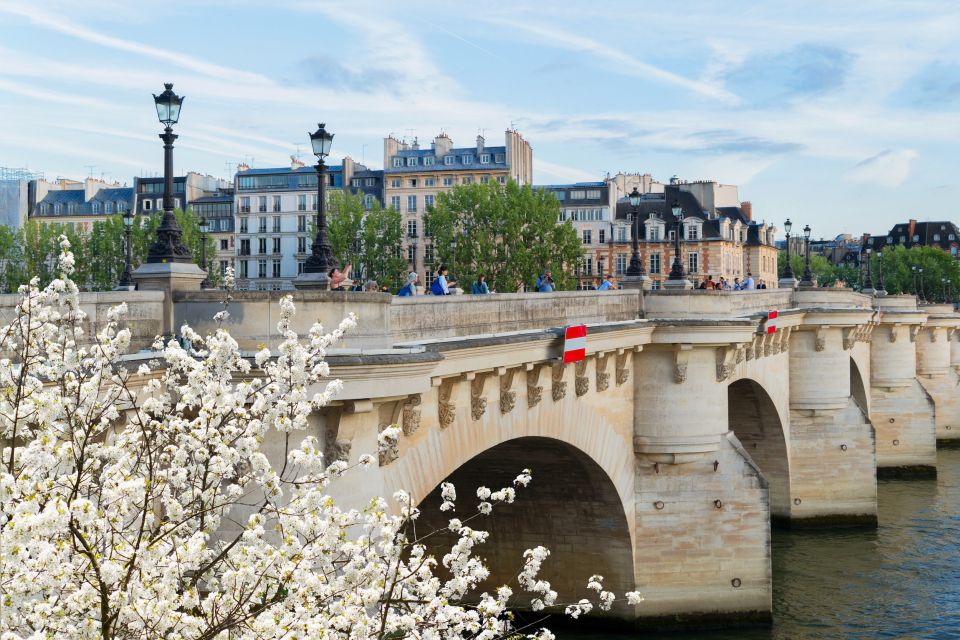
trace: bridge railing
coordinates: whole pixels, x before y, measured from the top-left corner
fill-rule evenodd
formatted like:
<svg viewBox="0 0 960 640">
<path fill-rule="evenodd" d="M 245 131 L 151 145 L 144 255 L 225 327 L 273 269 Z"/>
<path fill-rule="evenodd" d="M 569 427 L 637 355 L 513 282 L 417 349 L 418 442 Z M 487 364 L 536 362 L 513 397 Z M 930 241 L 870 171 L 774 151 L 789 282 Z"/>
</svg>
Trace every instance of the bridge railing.
<svg viewBox="0 0 960 640">
<path fill-rule="evenodd" d="M 679 318 L 712 318 L 743 317 L 773 310 L 782 310 L 794 308 L 865 308 L 870 306 L 870 297 L 848 289 L 813 288 L 801 290 L 774 289 L 743 291 L 677 290 L 659 290 L 646 292 L 643 301 L 643 316 L 652 319 Z"/>
</svg>

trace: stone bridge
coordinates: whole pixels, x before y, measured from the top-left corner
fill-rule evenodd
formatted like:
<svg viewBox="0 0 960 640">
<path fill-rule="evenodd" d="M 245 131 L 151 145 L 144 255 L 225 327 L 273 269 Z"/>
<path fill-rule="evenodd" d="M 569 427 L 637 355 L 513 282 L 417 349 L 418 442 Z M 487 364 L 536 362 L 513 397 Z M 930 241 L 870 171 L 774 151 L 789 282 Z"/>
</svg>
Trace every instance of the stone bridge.
<svg viewBox="0 0 960 640">
<path fill-rule="evenodd" d="M 647 600 L 637 607 L 618 606 L 612 615 L 638 625 L 713 623 L 768 619 L 771 614 L 771 523 L 791 527 L 877 525 L 877 475 L 935 476 L 937 443 L 960 437 L 960 334 L 960 317 L 950 305 L 919 305 L 909 296 L 868 297 L 845 289 L 747 292 L 624 291 L 399 299 L 380 294 L 297 293 L 299 330 L 319 319 L 332 327 L 348 310 L 359 313 L 360 329 L 329 361 L 345 392 L 315 419 L 315 429 L 331 457 L 351 460 L 376 449 L 377 434 L 387 425 L 400 424 L 404 433 L 395 449 L 384 454 L 364 485 L 337 485 L 337 495 L 353 507 L 403 488 L 424 506 L 423 527 L 445 526 L 438 510 L 440 482 L 453 481 L 462 493 L 459 509 L 471 509 L 473 488 L 506 484 L 523 468 L 533 469 L 534 481 L 514 505 L 500 507 L 480 525 L 493 533 L 486 555 L 497 579 L 516 571 L 523 549 L 542 543 L 553 551 L 545 574 L 565 596 L 582 597 L 587 577 L 600 572 L 615 591 L 641 590 Z M 246 348 L 276 344 L 277 293 L 238 293 L 231 304 L 231 330 Z M 218 292 L 178 292 L 164 299 L 165 328 L 188 322 L 202 332 L 221 305 Z M 588 323 L 587 358 L 581 363 L 562 365 L 562 326 Z M 767 311 L 779 311 L 775 332 L 768 332 Z"/>
</svg>

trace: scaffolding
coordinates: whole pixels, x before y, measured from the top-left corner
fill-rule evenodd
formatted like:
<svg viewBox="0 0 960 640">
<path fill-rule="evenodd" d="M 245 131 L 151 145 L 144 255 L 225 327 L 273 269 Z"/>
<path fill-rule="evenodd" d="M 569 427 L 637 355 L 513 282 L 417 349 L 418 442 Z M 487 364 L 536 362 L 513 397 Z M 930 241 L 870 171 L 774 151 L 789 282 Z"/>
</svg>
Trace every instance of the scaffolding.
<svg viewBox="0 0 960 640">
<path fill-rule="evenodd" d="M 22 180 L 26 181 L 37 180 L 43 180 L 44 176 L 43 172 L 37 172 L 24 168 L 17 168 L 0 166 L 0 180 Z"/>
</svg>

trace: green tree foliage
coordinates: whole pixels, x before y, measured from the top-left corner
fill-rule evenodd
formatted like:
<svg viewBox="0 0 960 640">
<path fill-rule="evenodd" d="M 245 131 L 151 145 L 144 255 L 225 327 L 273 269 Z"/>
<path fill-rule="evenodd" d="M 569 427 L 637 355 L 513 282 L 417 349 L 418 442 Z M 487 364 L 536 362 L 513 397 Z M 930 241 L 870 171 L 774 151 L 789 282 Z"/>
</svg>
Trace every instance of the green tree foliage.
<svg viewBox="0 0 960 640">
<path fill-rule="evenodd" d="M 438 194 L 436 205 L 425 214 L 425 234 L 434 247 L 433 269 L 442 263 L 452 268 L 454 276 L 464 288 L 481 273 L 485 273 L 491 289 L 501 292 L 515 292 L 522 282 L 530 290 L 539 274 L 551 269 L 557 289 L 572 289 L 576 282 L 571 272 L 582 253 L 580 240 L 569 221 L 559 225 L 560 204 L 553 194 L 509 181 L 505 186 L 498 183 L 460 185 L 449 192 Z"/>
<path fill-rule="evenodd" d="M 0 288 L 4 292 L 12 292 L 35 276 L 40 279 L 41 286 L 45 286 L 55 273 L 59 250 L 57 239 L 63 233 L 70 241 L 77 265 L 74 279 L 84 290 L 93 291 L 111 290 L 119 283 L 125 264 L 125 229 L 122 214 L 116 214 L 94 221 L 88 233 L 80 233 L 72 223 L 54 223 L 29 220 L 17 231 L 0 224 Z M 149 216 L 137 216 L 132 231 L 133 269 L 144 262 L 156 232 L 162 214 L 158 212 Z M 176 214 L 182 229 L 185 244 L 190 248 L 196 262 L 200 263 L 200 236 L 197 218 L 192 211 L 182 212 L 178 210 Z M 215 255 L 215 243 L 208 237 L 207 257 L 209 263 Z M 210 278 L 215 282 L 219 276 L 215 269 Z"/>
<path fill-rule="evenodd" d="M 393 209 L 383 209 L 376 200 L 370 210 L 364 210 L 362 194 L 353 194 L 348 191 L 336 191 L 330 194 L 328 208 L 328 231 L 334 254 L 341 266 L 353 264 L 352 278 L 357 281 L 374 280 L 381 286 L 386 286 L 392 291 L 396 291 L 405 283 L 408 264 L 402 253 L 403 228 L 401 214 Z M 311 224 L 310 238 L 315 236 L 315 224 Z"/>
<path fill-rule="evenodd" d="M 926 300 L 941 302 L 950 297 L 951 290 L 955 298 L 960 288 L 960 268 L 956 259 L 948 253 L 936 247 L 914 247 L 907 249 L 901 246 L 888 246 L 882 250 L 882 268 L 884 288 L 889 294 L 916 293 Z M 872 256 L 872 272 L 875 287 L 877 283 L 881 259 L 875 252 Z M 917 286 L 914 290 L 915 274 Z M 918 268 L 915 273 L 913 267 Z"/>
</svg>

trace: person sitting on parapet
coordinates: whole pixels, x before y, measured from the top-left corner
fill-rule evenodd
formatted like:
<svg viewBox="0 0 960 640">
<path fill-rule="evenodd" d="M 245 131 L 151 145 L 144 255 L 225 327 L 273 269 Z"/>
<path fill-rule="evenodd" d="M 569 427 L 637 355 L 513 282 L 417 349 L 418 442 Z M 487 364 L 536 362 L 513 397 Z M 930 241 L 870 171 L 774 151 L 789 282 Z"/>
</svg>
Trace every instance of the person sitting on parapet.
<svg viewBox="0 0 960 640">
<path fill-rule="evenodd" d="M 607 274 L 601 284 L 597 288 L 597 290 L 603 291 L 616 289 L 616 287 L 613 281 L 613 274 Z"/>
<path fill-rule="evenodd" d="M 348 286 L 349 275 L 352 268 L 352 264 L 348 263 L 342 271 L 336 267 L 330 270 L 329 274 L 329 286 L 330 290 L 338 290 L 346 284 Z"/>
<path fill-rule="evenodd" d="M 742 282 L 741 286 L 741 290 L 755 290 L 755 285 L 754 281 L 752 277 L 752 273 L 748 272 L 747 279 Z"/>
<path fill-rule="evenodd" d="M 416 285 L 418 277 L 417 272 L 410 272 L 407 279 L 407 283 L 399 290 L 397 295 L 401 297 L 413 296 L 417 295 L 417 289 Z"/>
</svg>

